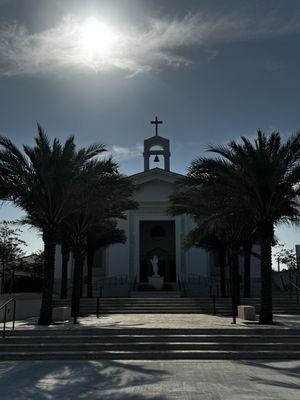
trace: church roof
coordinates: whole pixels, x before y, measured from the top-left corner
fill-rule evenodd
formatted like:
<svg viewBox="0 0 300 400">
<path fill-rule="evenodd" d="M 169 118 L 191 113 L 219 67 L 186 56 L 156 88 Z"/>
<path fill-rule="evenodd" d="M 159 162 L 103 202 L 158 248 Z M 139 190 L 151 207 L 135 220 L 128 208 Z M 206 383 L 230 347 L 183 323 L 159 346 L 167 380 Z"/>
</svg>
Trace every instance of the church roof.
<svg viewBox="0 0 300 400">
<path fill-rule="evenodd" d="M 184 175 L 159 168 L 155 168 L 134 174 L 130 176 L 135 182 L 140 183 L 148 182 L 154 180 L 159 180 L 167 182 L 173 183 L 177 180 L 183 177 Z"/>
</svg>

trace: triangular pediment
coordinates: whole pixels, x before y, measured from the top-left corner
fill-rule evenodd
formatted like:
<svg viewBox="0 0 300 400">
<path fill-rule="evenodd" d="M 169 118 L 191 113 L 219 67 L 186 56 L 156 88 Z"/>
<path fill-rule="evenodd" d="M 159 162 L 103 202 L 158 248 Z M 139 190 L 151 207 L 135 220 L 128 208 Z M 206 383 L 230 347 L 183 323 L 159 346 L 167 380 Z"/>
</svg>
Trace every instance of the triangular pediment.
<svg viewBox="0 0 300 400">
<path fill-rule="evenodd" d="M 169 171 L 159 168 L 154 168 L 149 170 L 135 174 L 130 176 L 130 178 L 132 178 L 136 184 L 141 184 L 153 181 L 160 181 L 168 183 L 174 183 L 179 179 L 183 177 L 184 175 Z"/>
</svg>

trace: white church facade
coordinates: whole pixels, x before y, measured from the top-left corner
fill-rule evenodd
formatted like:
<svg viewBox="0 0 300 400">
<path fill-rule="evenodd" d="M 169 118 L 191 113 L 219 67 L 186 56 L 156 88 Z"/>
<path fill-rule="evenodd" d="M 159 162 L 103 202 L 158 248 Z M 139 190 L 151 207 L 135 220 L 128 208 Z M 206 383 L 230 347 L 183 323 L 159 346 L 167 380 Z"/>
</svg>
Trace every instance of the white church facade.
<svg viewBox="0 0 300 400">
<path fill-rule="evenodd" d="M 193 218 L 188 215 L 172 216 L 167 212 L 170 205 L 169 197 L 173 193 L 175 182 L 183 176 L 170 170 L 170 144 L 168 139 L 162 137 L 157 134 L 157 117 L 156 120 L 156 135 L 144 140 L 144 170 L 131 176 L 138 189 L 135 194 L 135 199 L 138 203 L 139 207 L 126 213 L 127 218 L 118 222 L 119 228 L 124 230 L 127 239 L 125 244 L 115 244 L 95 252 L 92 271 L 93 281 L 93 293 L 97 295 L 100 288 L 105 296 L 121 296 L 130 295 L 130 291 L 145 288 L 154 274 L 153 267 L 153 256 L 157 261 L 157 273 L 162 279 L 164 288 L 178 291 L 181 282 L 198 282 L 203 295 L 209 295 L 209 282 L 217 282 L 219 271 L 215 253 L 202 248 L 191 248 L 187 250 L 183 245 L 187 234 L 194 226 Z M 55 283 L 56 292 L 59 292 L 61 276 L 61 256 L 59 247 L 56 248 Z M 252 277 L 259 277 L 258 260 L 252 256 Z M 83 275 L 83 297 L 87 292 L 87 268 Z M 150 168 L 159 158 L 164 161 L 162 168 Z M 69 279 L 71 284 L 73 261 L 71 256 L 69 263 Z"/>
</svg>

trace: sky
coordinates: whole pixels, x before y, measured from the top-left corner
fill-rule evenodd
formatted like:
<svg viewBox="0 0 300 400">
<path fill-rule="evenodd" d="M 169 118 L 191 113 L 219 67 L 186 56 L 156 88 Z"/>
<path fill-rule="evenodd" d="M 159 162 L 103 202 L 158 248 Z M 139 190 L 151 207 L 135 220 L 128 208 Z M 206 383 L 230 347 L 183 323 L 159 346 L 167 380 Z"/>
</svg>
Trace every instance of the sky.
<svg viewBox="0 0 300 400">
<path fill-rule="evenodd" d="M 38 122 L 46 129 L 50 138 L 58 137 L 62 140 L 73 134 L 79 146 L 103 142 L 119 163 L 121 172 L 129 175 L 143 169 L 142 149 L 144 139 L 153 135 L 153 126 L 149 123 L 156 115 L 164 121 L 158 132 L 171 141 L 171 170 L 184 174 L 192 159 L 205 154 L 208 145 L 226 143 L 243 135 L 253 138 L 258 128 L 268 133 L 279 130 L 284 139 L 300 128 L 299 96 L 300 90 L 300 2 L 295 0 L 234 1 L 208 0 L 120 0 L 99 1 L 55 0 L 0 0 L 0 135 L 7 136 L 19 145 L 32 144 Z M 278 239 L 291 247 L 300 242 L 299 233 L 295 228 L 281 227 L 277 230 Z M 33 229 L 24 228 L 23 238 L 29 244 L 25 250 L 29 253 L 42 247 L 41 238 Z M 4 203 L 0 208 L 0 220 L 21 218 L 22 212 Z"/>
</svg>

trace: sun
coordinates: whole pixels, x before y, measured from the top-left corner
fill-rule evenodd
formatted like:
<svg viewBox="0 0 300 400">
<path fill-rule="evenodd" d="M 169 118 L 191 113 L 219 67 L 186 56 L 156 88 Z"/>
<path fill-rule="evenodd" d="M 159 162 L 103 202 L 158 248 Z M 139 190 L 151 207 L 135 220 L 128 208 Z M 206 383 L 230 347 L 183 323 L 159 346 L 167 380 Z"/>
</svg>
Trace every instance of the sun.
<svg viewBox="0 0 300 400">
<path fill-rule="evenodd" d="M 89 17 L 83 24 L 80 33 L 80 43 L 82 48 L 90 58 L 93 58 L 99 56 L 103 57 L 108 54 L 112 47 L 114 39 L 114 35 L 107 25 L 104 24 L 94 17 Z"/>
</svg>

